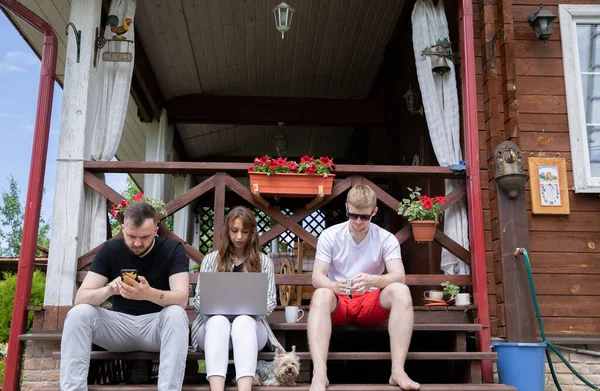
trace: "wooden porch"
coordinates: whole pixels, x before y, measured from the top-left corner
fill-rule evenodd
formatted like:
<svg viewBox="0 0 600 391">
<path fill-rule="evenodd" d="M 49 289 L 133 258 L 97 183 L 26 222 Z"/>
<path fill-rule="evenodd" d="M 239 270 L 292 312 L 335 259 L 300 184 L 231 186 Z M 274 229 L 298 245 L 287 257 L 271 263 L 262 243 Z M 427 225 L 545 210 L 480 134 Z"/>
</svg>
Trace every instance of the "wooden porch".
<svg viewBox="0 0 600 391">
<path fill-rule="evenodd" d="M 309 247 L 316 248 L 317 237 L 301 225 L 303 219 L 318 211 L 343 205 L 346 193 L 354 184 L 363 183 L 375 189 L 381 214 L 386 216 L 387 228 L 397 227 L 393 232 L 403 247 L 407 274 L 406 283 L 411 287 L 415 309 L 415 334 L 408 359 L 410 368 L 422 377 L 417 380 L 427 383 L 446 383 L 443 389 L 465 389 L 465 384 L 481 384 L 476 390 L 492 389 L 509 390 L 498 385 L 483 384 L 482 365 L 486 365 L 496 358 L 495 354 L 472 343 L 489 337 L 489 323 L 478 311 L 481 305 L 487 307 L 487 291 L 476 286 L 472 275 L 452 276 L 440 274 L 438 268 L 425 269 L 422 273 L 415 272 L 410 260 L 422 255 L 438 258 L 441 248 L 445 248 L 472 267 L 472 273 L 485 273 L 485 261 L 473 259 L 470 252 L 455 242 L 438 229 L 433 243 L 419 245 L 413 241 L 411 228 L 397 212 L 399 195 L 391 194 L 389 183 L 401 179 L 410 183 L 424 183 L 434 186 L 446 179 L 463 179 L 465 175 L 457 175 L 449 168 L 434 166 L 337 165 L 336 178 L 331 195 L 315 199 L 272 199 L 253 193 L 244 182 L 250 164 L 239 163 L 127 162 L 107 162 L 89 161 L 84 164 L 86 185 L 106 197 L 108 210 L 111 204 L 120 202 L 122 196 L 98 179 L 95 174 L 106 173 L 193 175 L 200 179 L 199 184 L 166 204 L 167 215 L 162 220 L 188 205 L 211 208 L 214 214 L 213 245 L 218 246 L 219 234 L 224 228 L 225 206 L 245 205 L 261 212 L 275 222 L 260 237 L 260 246 L 266 246 L 273 239 L 287 231 L 292 233 Z M 356 343 L 356 335 L 366 332 L 364 328 L 349 326 L 335 329 L 330 356 L 333 381 L 339 383 L 345 367 L 355 362 L 371 370 L 382 367 L 373 363 L 390 360 L 386 339 L 386 326 L 375 328 L 360 351 L 344 348 L 350 341 L 359 348 L 365 343 Z M 474 304 L 467 307 L 428 308 L 423 306 L 422 291 L 438 286 L 444 281 L 449 281 L 473 293 Z M 271 326 L 287 349 L 296 344 L 305 369 L 305 382 L 309 379 L 310 358 L 306 338 L 306 321 L 293 325 L 285 324 L 281 307 L 270 318 Z M 90 383 L 106 384 L 104 388 L 128 379 L 110 374 L 110 368 L 122 368 L 122 360 L 156 360 L 156 355 L 139 352 L 116 355 L 110 352 L 93 352 L 92 359 L 98 372 Z M 276 274 L 276 282 L 281 290 L 303 286 L 311 286 L 310 273 L 295 273 Z M 158 233 L 183 243 L 189 258 L 200 264 L 205 254 L 170 231 L 161 222 Z M 78 261 L 77 281 L 82 281 L 98 247 L 81 256 Z M 447 196 L 446 208 L 466 196 L 466 186 L 460 186 Z M 60 332 L 25 334 L 22 339 L 60 340 Z M 427 379 L 428 362 L 434 362 L 441 367 L 439 376 Z M 376 376 L 365 376 L 364 380 L 372 379 L 372 390 L 387 389 L 373 384 L 385 381 Z M 199 353 L 190 353 L 188 360 L 192 368 L 195 361 L 204 357 Z M 190 272 L 190 283 L 196 284 L 197 274 Z M 425 384 L 424 390 L 442 389 Z M 190 320 L 194 319 L 193 307 L 189 307 Z M 270 353 L 261 353 L 261 357 L 268 359 Z M 357 379 L 348 379 L 352 382 L 365 383 Z M 200 381 L 193 376 L 186 381 Z M 59 359 L 59 353 L 55 352 L 52 357 Z M 280 305 L 287 305 L 280 296 Z M 288 213 L 281 213 L 283 208 L 289 209 Z M 204 389 L 200 385 L 189 389 Z M 300 299 L 299 304 L 308 304 Z M 433 262 L 426 262 L 427 268 Z"/>
</svg>

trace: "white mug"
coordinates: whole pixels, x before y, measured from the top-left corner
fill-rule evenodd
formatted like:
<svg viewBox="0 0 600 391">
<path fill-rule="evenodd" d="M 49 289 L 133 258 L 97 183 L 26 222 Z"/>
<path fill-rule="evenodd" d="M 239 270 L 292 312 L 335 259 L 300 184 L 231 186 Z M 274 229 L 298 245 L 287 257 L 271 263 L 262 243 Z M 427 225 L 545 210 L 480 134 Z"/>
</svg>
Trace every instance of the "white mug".
<svg viewBox="0 0 600 391">
<path fill-rule="evenodd" d="M 467 306 L 471 304 L 470 299 L 470 294 L 468 293 L 458 293 L 455 297 L 455 305 L 460 306 Z"/>
<path fill-rule="evenodd" d="M 439 300 L 443 300 L 443 291 L 434 290 L 424 291 L 424 297 L 427 298 Z"/>
<path fill-rule="evenodd" d="M 285 309 L 285 314 L 286 322 L 289 323 L 296 323 L 301 320 L 304 315 L 304 310 L 299 308 L 296 306 L 286 306 Z M 300 317 L 299 318 L 299 313 L 301 313 Z"/>
</svg>

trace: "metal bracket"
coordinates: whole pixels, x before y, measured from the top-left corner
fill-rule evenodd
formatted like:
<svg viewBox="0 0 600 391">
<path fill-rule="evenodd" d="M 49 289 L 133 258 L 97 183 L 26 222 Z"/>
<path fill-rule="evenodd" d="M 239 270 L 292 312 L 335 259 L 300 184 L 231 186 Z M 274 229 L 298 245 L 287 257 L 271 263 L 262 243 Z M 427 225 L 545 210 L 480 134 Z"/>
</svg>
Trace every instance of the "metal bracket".
<svg viewBox="0 0 600 391">
<path fill-rule="evenodd" d="M 77 51 L 77 57 L 76 62 L 79 63 L 80 61 L 80 56 L 81 36 L 81 30 L 77 30 L 77 29 L 73 22 L 69 22 L 66 27 L 65 33 L 68 37 L 68 29 L 70 25 L 73 29 L 75 34 L 76 39 Z"/>
<path fill-rule="evenodd" d="M 491 68 L 495 68 L 495 41 L 499 38 L 499 34 L 500 32 L 504 32 L 504 41 L 506 41 L 508 37 L 508 36 L 504 29 L 503 28 L 499 28 L 490 39 L 490 54 L 491 58 L 490 59 L 490 64 Z"/>
</svg>

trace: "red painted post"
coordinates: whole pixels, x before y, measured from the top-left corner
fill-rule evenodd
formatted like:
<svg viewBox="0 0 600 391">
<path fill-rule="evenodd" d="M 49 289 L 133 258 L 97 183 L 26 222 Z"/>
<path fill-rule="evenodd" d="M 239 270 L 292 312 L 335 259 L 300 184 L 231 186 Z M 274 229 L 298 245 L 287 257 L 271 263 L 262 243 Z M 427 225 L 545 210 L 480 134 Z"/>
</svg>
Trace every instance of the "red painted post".
<svg viewBox="0 0 600 391">
<path fill-rule="evenodd" d="M 47 153 L 57 55 L 57 40 L 53 30 L 49 24 L 16 0 L 0 0 L 0 6 L 13 13 L 27 22 L 39 31 L 44 34 L 42 61 L 39 90 L 28 189 L 25 209 L 23 230 L 19 261 L 14 305 L 9 338 L 8 352 L 2 389 L 6 391 L 20 390 L 21 369 L 23 350 L 23 342 L 18 340 L 18 335 L 25 331 L 27 319 L 27 308 L 30 298 L 42 198 L 43 192 L 44 176 Z"/>
<path fill-rule="evenodd" d="M 483 219 L 483 214 L 479 162 L 479 143 L 477 117 L 475 54 L 473 24 L 473 9 L 471 0 L 459 0 L 459 21 L 462 73 L 462 103 L 467 177 L 466 183 L 469 221 L 470 241 L 474 301 L 477 306 L 477 322 L 481 324 L 483 328 L 478 334 L 478 351 L 489 352 L 491 348 L 491 335 L 489 315 Z M 483 381 L 487 383 L 493 382 L 492 361 L 482 361 L 482 369 Z"/>
</svg>

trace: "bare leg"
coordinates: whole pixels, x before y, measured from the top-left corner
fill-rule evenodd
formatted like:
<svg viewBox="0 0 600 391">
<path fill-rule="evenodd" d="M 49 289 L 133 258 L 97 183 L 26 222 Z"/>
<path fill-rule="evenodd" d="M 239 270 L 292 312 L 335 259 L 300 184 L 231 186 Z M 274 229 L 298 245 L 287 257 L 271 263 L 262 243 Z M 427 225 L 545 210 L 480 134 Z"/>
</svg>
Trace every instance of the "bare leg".
<svg viewBox="0 0 600 391">
<path fill-rule="evenodd" d="M 319 288 L 313 294 L 308 320 L 308 338 L 312 362 L 313 362 L 313 376 L 310 388 L 310 391 L 324 391 L 329 383 L 327 376 L 327 358 L 332 326 L 331 321 L 331 314 L 334 310 L 337 302 L 335 295 L 331 290 L 324 288 Z"/>
<path fill-rule="evenodd" d="M 392 373 L 389 382 L 392 385 L 397 385 L 404 390 L 416 390 L 420 388 L 420 385 L 409 378 L 404 369 L 407 354 L 412 334 L 414 318 L 412 305 L 412 301 L 409 288 L 405 285 L 400 283 L 393 283 L 383 289 L 380 295 L 380 301 L 383 307 L 391 311 L 388 326 L 392 359 Z"/>
<path fill-rule="evenodd" d="M 237 386 L 239 391 L 251 391 L 254 380 L 254 377 L 252 376 L 244 376 L 237 379 Z"/>
<path fill-rule="evenodd" d="M 215 375 L 208 377 L 208 378 L 210 386 L 210 390 L 213 391 L 223 391 L 225 387 L 225 377 L 217 375 Z"/>
</svg>

